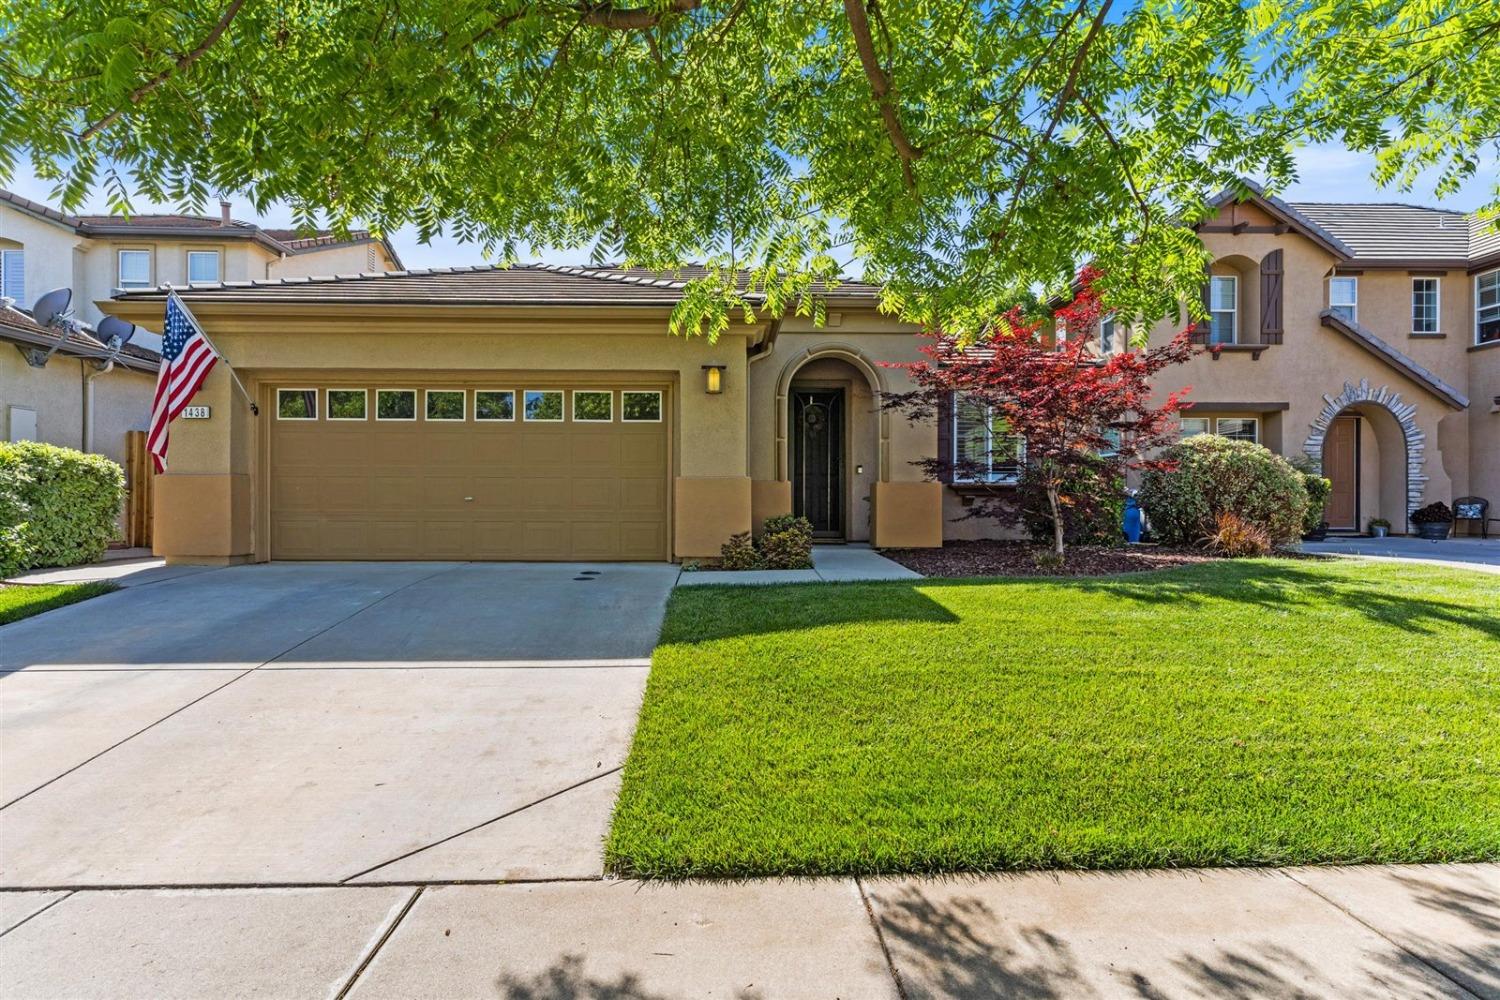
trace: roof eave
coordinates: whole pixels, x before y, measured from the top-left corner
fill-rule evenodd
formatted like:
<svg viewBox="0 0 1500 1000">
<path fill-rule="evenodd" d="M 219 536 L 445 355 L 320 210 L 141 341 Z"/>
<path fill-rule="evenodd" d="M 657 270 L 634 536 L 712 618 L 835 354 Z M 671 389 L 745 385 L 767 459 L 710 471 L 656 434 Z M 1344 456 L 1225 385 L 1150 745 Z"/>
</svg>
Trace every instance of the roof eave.
<svg viewBox="0 0 1500 1000">
<path fill-rule="evenodd" d="M 1399 351 L 1356 322 L 1348 321 L 1328 308 L 1319 314 L 1321 324 L 1342 334 L 1363 349 L 1457 410 L 1468 409 L 1469 401 L 1465 395 L 1403 353 Z"/>
<path fill-rule="evenodd" d="M 1336 256 L 1348 259 L 1354 257 L 1354 251 L 1328 231 L 1276 196 L 1268 194 L 1261 185 L 1245 178 L 1242 183 L 1250 192 L 1249 197 L 1242 197 L 1240 192 L 1233 188 L 1227 188 L 1208 203 L 1217 209 L 1232 201 L 1237 203 L 1254 202 L 1271 215 Z"/>
</svg>

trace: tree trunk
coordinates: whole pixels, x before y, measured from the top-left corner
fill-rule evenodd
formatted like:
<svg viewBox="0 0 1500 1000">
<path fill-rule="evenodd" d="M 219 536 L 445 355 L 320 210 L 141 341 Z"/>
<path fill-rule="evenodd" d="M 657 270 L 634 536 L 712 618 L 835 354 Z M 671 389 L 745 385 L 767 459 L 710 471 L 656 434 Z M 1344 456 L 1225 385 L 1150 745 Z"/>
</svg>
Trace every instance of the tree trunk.
<svg viewBox="0 0 1500 1000">
<path fill-rule="evenodd" d="M 1052 516 L 1054 540 L 1053 552 L 1060 559 L 1064 557 L 1064 528 L 1060 506 L 1058 487 L 1054 484 L 1049 484 L 1046 490 Z"/>
</svg>

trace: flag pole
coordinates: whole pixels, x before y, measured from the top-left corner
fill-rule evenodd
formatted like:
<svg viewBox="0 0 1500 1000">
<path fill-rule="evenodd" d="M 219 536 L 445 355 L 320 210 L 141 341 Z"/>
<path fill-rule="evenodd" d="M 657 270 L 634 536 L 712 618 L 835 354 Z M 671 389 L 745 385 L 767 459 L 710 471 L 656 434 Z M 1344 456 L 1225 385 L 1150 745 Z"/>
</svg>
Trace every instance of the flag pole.
<svg viewBox="0 0 1500 1000">
<path fill-rule="evenodd" d="M 259 407 L 242 383 L 229 360 L 217 347 L 208 336 L 201 324 L 196 317 L 170 284 L 166 284 L 169 291 L 169 299 L 175 300 L 177 305 L 188 317 L 200 335 L 217 357 L 223 362 L 235 385 L 239 389 L 249 406 L 253 415 L 259 415 Z"/>
</svg>

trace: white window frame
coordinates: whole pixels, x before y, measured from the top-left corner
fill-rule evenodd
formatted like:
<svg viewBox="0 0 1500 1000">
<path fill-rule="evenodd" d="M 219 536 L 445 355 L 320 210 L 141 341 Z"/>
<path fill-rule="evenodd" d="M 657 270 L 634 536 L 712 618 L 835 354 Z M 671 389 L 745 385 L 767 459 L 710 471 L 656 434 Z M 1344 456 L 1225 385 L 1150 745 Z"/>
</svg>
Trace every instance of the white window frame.
<svg viewBox="0 0 1500 1000">
<path fill-rule="evenodd" d="M 29 308 L 31 304 L 25 300 L 25 251 L 23 247 L 0 250 L 0 296 L 8 297 L 14 300 L 18 305 Z M 9 269 L 7 261 L 13 256 L 21 258 L 21 288 L 12 288 L 4 283 L 4 277 Z"/>
<path fill-rule="evenodd" d="M 1210 327 L 1210 344 L 1238 344 L 1238 315 L 1240 303 L 1240 284 L 1238 275 L 1216 275 L 1210 275 L 1209 317 Z M 1214 294 L 1215 283 L 1228 281 L 1233 289 L 1232 299 L 1233 307 L 1228 309 L 1216 308 L 1218 297 Z M 1230 337 L 1226 340 L 1213 339 L 1213 321 L 1215 317 L 1227 315 L 1230 321 Z"/>
<path fill-rule="evenodd" d="M 559 389 L 529 389 L 522 390 L 521 401 L 521 414 L 523 422 L 554 423 L 563 423 L 567 415 L 567 405 L 566 391 Z M 560 415 L 556 419 L 545 418 L 532 418 L 526 411 L 526 396 L 531 393 L 543 394 L 552 393 L 558 394 L 562 399 L 559 410 Z"/>
<path fill-rule="evenodd" d="M 1500 343 L 1500 339 L 1480 340 L 1481 313 L 1490 313 L 1500 319 L 1500 302 L 1486 307 L 1480 307 L 1480 280 L 1493 277 L 1495 281 L 1497 292 L 1500 292 L 1500 268 L 1496 268 L 1474 275 L 1474 316 L 1473 339 L 1475 345 Z"/>
<path fill-rule="evenodd" d="M 621 390 L 621 422 L 644 423 L 661 423 L 664 418 L 664 404 L 663 393 L 659 390 Z M 656 410 L 657 416 L 653 418 L 632 417 L 627 414 L 624 399 L 625 395 L 652 395 L 656 397 Z"/>
<path fill-rule="evenodd" d="M 1213 423 L 1211 418 L 1199 416 L 1181 416 L 1180 421 L 1180 437 L 1186 437 L 1213 433 Z M 1202 424 L 1203 430 L 1188 431 L 1186 426 L 1189 421 Z"/>
<path fill-rule="evenodd" d="M 475 422 L 490 423 L 496 423 L 515 422 L 517 418 L 517 392 L 513 389 L 487 389 L 474 389 L 474 401 L 473 410 Z M 479 412 L 479 398 L 480 393 L 493 394 L 500 394 L 509 395 L 511 402 L 511 416 L 502 418 L 496 417 L 480 417 Z"/>
<path fill-rule="evenodd" d="M 570 400 L 572 406 L 569 412 L 573 423 L 614 423 L 614 400 L 615 394 L 613 390 L 590 389 L 576 390 L 570 390 Z M 606 395 L 609 399 L 609 416 L 603 419 L 595 418 L 579 418 L 577 411 L 577 398 L 580 393 L 587 394 Z"/>
<path fill-rule="evenodd" d="M 152 278 L 154 263 L 154 254 L 150 249 L 140 248 L 125 248 L 117 250 L 117 287 L 124 289 L 137 289 L 154 287 Z M 146 260 L 146 278 L 144 282 L 138 282 L 126 283 L 124 273 L 124 260 L 127 255 L 143 255 Z"/>
<path fill-rule="evenodd" d="M 1346 308 L 1351 311 L 1347 322 L 1358 323 L 1358 277 L 1350 275 L 1331 275 L 1328 280 L 1328 294 L 1329 308 L 1337 314 L 1337 309 Z M 1334 301 L 1334 288 L 1346 281 L 1353 290 L 1351 298 L 1347 301 Z"/>
<path fill-rule="evenodd" d="M 1026 462 L 1026 441 L 1016 434 L 1017 445 L 1015 463 L 1018 467 L 1015 473 L 995 473 L 996 458 L 993 429 L 994 417 L 992 405 L 985 404 L 985 436 L 984 451 L 990 469 L 984 478 L 965 477 L 957 470 L 960 463 L 959 449 L 960 441 L 958 425 L 961 396 L 966 394 L 958 390 L 952 395 L 950 441 L 954 483 L 964 484 L 1007 485 L 1018 483 Z"/>
<path fill-rule="evenodd" d="M 219 250 L 189 250 L 186 254 L 187 278 L 189 284 L 211 284 L 220 282 L 222 278 L 222 259 Z M 192 275 L 194 257 L 213 257 L 214 277 L 206 279 L 195 279 Z"/>
<path fill-rule="evenodd" d="M 1099 351 L 1103 356 L 1118 353 L 1118 346 L 1114 342 L 1120 331 L 1120 326 L 1115 313 L 1110 313 L 1103 316 L 1100 321 L 1099 346 Z M 1110 331 L 1106 342 L 1106 327 Z"/>
<path fill-rule="evenodd" d="M 468 415 L 468 392 L 463 389 L 449 389 L 445 388 L 433 389 L 423 389 L 422 419 L 427 422 L 456 423 L 466 422 Z M 458 417 L 436 417 L 432 416 L 429 409 L 430 397 L 434 392 L 441 393 L 456 394 L 460 396 L 461 412 Z"/>
<path fill-rule="evenodd" d="M 417 399 L 418 394 L 416 389 L 383 388 L 375 390 L 375 396 L 374 417 L 377 422 L 415 422 L 418 414 Z M 392 393 L 409 394 L 412 398 L 412 417 L 383 417 L 379 411 L 379 398 L 381 393 Z"/>
<path fill-rule="evenodd" d="M 335 422 L 367 422 L 370 415 L 370 406 L 369 391 L 362 388 L 332 387 L 325 390 L 324 408 L 327 420 Z M 364 400 L 364 416 L 358 417 L 340 417 L 334 415 L 331 397 L 333 392 L 348 393 L 360 393 Z"/>
<path fill-rule="evenodd" d="M 302 422 L 313 422 L 319 420 L 318 410 L 320 393 L 313 387 L 276 387 L 276 417 L 277 421 Z M 313 415 L 309 417 L 292 417 L 282 416 L 280 402 L 283 393 L 310 393 L 313 400 Z"/>
<path fill-rule="evenodd" d="M 1220 430 L 1221 425 L 1226 421 L 1247 421 L 1254 427 L 1254 436 L 1252 443 L 1260 444 L 1260 419 L 1256 417 L 1216 417 L 1214 423 L 1214 433 L 1220 436 L 1229 437 Z M 1243 440 L 1237 438 L 1234 440 Z"/>
<path fill-rule="evenodd" d="M 1434 276 L 1412 276 L 1411 329 L 1412 334 L 1427 335 L 1432 335 L 1441 333 L 1441 306 L 1442 296 L 1441 289 L 1442 283 L 1441 278 Z M 1429 330 L 1418 330 L 1417 325 L 1417 287 L 1420 282 L 1431 282 L 1434 290 L 1434 305 L 1433 328 Z"/>
</svg>

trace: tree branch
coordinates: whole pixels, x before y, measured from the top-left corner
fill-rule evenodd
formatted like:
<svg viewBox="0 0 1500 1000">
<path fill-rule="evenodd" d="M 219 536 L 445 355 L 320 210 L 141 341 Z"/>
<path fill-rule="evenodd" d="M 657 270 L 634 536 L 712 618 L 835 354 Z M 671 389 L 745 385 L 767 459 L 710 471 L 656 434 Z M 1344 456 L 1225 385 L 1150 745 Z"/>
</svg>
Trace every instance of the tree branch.
<svg viewBox="0 0 1500 1000">
<path fill-rule="evenodd" d="M 875 51 L 866 9 L 862 0 L 844 0 L 844 7 L 861 63 L 877 102 L 887 132 L 902 162 L 903 178 L 908 190 L 916 187 L 910 164 L 922 156 L 922 150 L 911 143 L 899 119 L 889 78 L 879 64 Z"/>
<path fill-rule="evenodd" d="M 577 5 L 583 16 L 583 23 L 593 26 L 621 30 L 635 30 L 656 27 L 668 13 L 684 13 L 699 9 L 702 0 L 672 0 L 665 11 L 652 8 L 617 8 L 610 2 L 589 2 L 585 1 Z"/>
<path fill-rule="evenodd" d="M 186 70 L 207 52 L 223 34 L 246 0 L 231 0 L 211 30 L 195 48 L 178 59 L 174 65 L 162 71 L 130 94 L 128 100 L 131 106 L 136 105 L 175 74 Z M 111 112 L 102 119 L 86 128 L 80 136 L 80 140 L 88 140 L 113 124 L 126 110 L 122 107 Z"/>
</svg>

